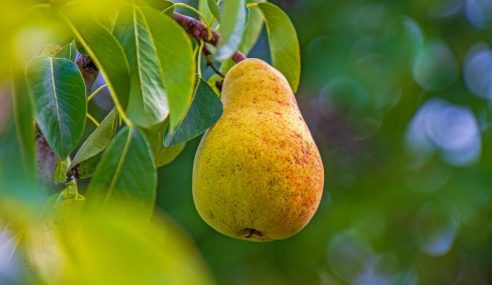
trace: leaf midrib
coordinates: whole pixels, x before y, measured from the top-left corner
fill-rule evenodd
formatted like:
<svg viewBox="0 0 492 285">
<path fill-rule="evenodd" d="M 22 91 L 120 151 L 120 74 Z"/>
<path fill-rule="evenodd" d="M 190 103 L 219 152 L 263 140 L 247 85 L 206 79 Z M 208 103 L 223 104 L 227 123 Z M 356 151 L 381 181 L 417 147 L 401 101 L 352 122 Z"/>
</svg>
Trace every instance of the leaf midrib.
<svg viewBox="0 0 492 285">
<path fill-rule="evenodd" d="M 58 125 L 60 133 L 60 145 L 63 151 L 64 142 L 63 144 L 63 142 L 62 125 L 61 127 L 62 122 L 61 120 L 58 102 L 58 98 L 56 85 L 55 82 L 54 69 L 53 58 L 51 57 L 49 58 L 50 62 L 50 69 L 52 85 L 55 102 L 56 112 L 58 121 Z"/>
<path fill-rule="evenodd" d="M 128 135 L 122 152 L 115 172 L 113 176 L 110 184 L 108 188 L 108 192 L 105 198 L 104 203 L 107 203 L 113 192 L 117 179 L 120 175 L 124 163 L 126 159 L 131 142 L 131 138 L 133 130 L 132 129 L 128 129 Z"/>
<path fill-rule="evenodd" d="M 133 22 L 135 41 L 136 48 L 137 68 L 137 72 L 139 79 L 139 87 L 142 97 L 143 102 L 144 102 L 143 106 L 144 110 L 148 110 L 147 109 L 144 91 L 142 82 L 143 78 L 141 71 L 142 63 L 141 65 L 140 50 L 139 35 L 137 24 L 137 12 L 135 8 L 132 9 L 133 18 Z"/>
</svg>

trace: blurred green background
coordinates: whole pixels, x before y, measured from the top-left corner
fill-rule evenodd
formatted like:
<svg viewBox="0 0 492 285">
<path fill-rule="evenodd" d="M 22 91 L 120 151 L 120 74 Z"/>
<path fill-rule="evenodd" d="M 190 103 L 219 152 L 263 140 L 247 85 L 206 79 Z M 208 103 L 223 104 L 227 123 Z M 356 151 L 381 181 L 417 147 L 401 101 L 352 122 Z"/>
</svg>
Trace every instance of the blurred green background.
<svg viewBox="0 0 492 285">
<path fill-rule="evenodd" d="M 192 163 L 199 139 L 190 142 L 180 157 L 172 164 L 160 169 L 158 205 L 181 225 L 196 241 L 207 263 L 220 284 L 379 284 L 492 284 L 492 140 L 490 127 L 492 122 L 492 51 L 489 46 L 492 36 L 492 0 L 401 0 L 397 1 L 329 0 L 286 0 L 274 1 L 287 12 L 296 26 L 302 49 L 302 78 L 297 100 L 323 156 L 326 180 L 323 200 L 311 223 L 299 234 L 286 240 L 262 244 L 230 239 L 214 231 L 201 220 L 193 205 L 191 190 Z M 268 47 L 264 33 L 250 56 L 268 59 Z"/>
</svg>

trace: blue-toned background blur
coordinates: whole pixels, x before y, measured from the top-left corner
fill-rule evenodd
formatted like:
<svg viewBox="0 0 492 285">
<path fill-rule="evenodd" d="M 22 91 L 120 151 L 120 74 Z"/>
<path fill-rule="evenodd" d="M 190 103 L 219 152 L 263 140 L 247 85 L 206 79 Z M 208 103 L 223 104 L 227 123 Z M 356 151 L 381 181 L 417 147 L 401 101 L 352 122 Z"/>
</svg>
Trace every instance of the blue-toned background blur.
<svg viewBox="0 0 492 285">
<path fill-rule="evenodd" d="M 324 197 L 317 213 L 309 225 L 297 235 L 287 240 L 261 244 L 230 239 L 214 231 L 201 220 L 194 207 L 191 192 L 192 163 L 199 139 L 190 142 L 181 156 L 172 164 L 160 170 L 158 205 L 179 223 L 196 241 L 211 270 L 221 284 L 253 284 L 257 285 L 298 284 L 492 284 L 492 129 L 492 0 L 400 0 L 396 1 L 330 0 L 286 0 L 276 2 L 288 13 L 297 28 L 302 50 L 302 78 L 297 100 L 323 156 L 326 179 Z M 264 35 L 250 56 L 268 58 L 268 48 Z"/>
</svg>

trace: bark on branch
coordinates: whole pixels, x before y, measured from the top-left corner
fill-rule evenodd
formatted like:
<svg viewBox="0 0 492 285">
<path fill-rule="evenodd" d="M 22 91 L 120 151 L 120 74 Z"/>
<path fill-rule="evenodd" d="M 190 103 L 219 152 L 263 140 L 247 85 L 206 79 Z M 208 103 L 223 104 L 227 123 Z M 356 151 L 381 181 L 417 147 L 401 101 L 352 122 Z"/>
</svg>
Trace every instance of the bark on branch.
<svg viewBox="0 0 492 285">
<path fill-rule="evenodd" d="M 209 37 L 209 31 L 204 23 L 196 19 L 177 13 L 173 13 L 172 16 L 174 20 L 184 28 L 187 33 L 198 40 L 202 40 L 214 46 L 218 44 L 219 37 L 220 37 L 218 33 L 212 29 L 210 30 L 211 34 L 211 37 Z M 237 63 L 247 58 L 245 55 L 239 51 L 236 51 L 231 59 Z"/>
<path fill-rule="evenodd" d="M 98 69 L 90 57 L 79 53 L 77 53 L 77 55 L 75 59 L 75 62 L 79 69 L 83 77 L 85 84 L 87 97 L 91 92 L 92 88 L 98 75 L 99 71 Z"/>
</svg>

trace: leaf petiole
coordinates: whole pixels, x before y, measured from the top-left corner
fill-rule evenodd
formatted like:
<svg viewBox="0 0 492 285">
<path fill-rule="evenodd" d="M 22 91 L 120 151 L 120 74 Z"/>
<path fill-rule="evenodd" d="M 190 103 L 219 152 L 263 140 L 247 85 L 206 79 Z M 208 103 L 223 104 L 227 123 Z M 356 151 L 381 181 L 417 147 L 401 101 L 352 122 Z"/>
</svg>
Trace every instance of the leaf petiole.
<svg viewBox="0 0 492 285">
<path fill-rule="evenodd" d="M 89 102 L 98 94 L 105 88 L 109 86 L 106 84 L 105 84 L 101 86 L 94 91 L 90 94 L 87 100 Z"/>
<path fill-rule="evenodd" d="M 202 56 L 201 52 L 203 49 L 204 45 L 204 41 L 200 41 L 200 43 L 197 55 L 197 71 L 199 78 L 202 78 L 201 64 L 201 60 Z"/>
<path fill-rule="evenodd" d="M 91 115 L 92 114 L 86 113 L 87 118 L 93 123 L 95 123 L 93 124 L 97 127 L 101 124 Z"/>
</svg>

